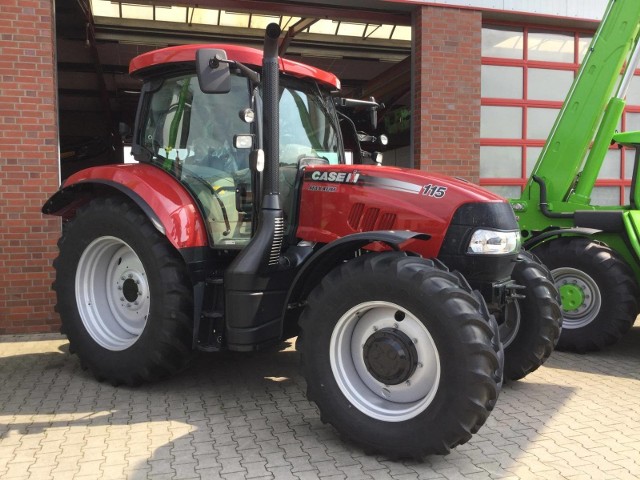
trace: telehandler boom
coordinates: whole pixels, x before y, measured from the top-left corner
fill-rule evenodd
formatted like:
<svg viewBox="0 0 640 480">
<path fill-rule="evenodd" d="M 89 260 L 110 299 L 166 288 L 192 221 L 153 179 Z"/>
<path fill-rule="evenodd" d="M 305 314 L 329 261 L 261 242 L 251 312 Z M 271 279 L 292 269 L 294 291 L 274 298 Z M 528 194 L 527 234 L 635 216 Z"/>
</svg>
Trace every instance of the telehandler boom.
<svg viewBox="0 0 640 480">
<path fill-rule="evenodd" d="M 629 205 L 622 206 L 596 206 L 591 204 L 591 195 L 606 154 L 613 141 L 621 147 L 637 147 L 640 143 L 640 132 L 617 134 L 616 129 L 624 110 L 626 94 L 639 62 L 640 4 L 637 0 L 611 0 L 542 151 L 520 198 L 510 200 L 517 216 L 526 248 L 531 250 L 550 268 L 562 298 L 564 321 L 558 348 L 580 351 L 595 350 L 615 342 L 632 326 L 639 311 L 640 253 L 640 213 L 637 209 L 640 202 L 638 183 L 638 159 L 636 155 Z"/>
</svg>

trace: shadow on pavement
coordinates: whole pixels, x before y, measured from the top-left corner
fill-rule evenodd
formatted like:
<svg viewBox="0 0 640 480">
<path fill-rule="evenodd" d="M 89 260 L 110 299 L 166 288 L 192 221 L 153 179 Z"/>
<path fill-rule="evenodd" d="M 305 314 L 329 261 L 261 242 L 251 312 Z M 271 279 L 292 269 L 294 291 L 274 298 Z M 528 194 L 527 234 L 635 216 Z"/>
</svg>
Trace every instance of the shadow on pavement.
<svg viewBox="0 0 640 480">
<path fill-rule="evenodd" d="M 568 370 L 572 371 L 640 380 L 640 322 L 636 322 L 635 326 L 626 333 L 619 342 L 600 351 L 581 354 L 557 351 L 552 354 L 549 360 L 544 366 L 548 368 Z"/>
<path fill-rule="evenodd" d="M 167 474 L 180 478 L 213 478 L 228 474 L 244 474 L 248 477 L 266 477 L 282 470 L 295 474 L 307 472 L 317 476 L 340 475 L 352 468 L 355 476 L 361 476 L 365 468 L 382 469 L 391 476 L 426 475 L 453 468 L 477 472 L 476 462 L 484 462 L 481 471 L 502 475 L 514 460 L 495 459 L 510 449 L 524 452 L 538 437 L 545 424 L 557 414 L 575 392 L 571 386 L 525 380 L 506 384 L 497 405 L 487 422 L 469 443 L 460 446 L 445 457 L 432 456 L 419 463 L 414 461 L 393 462 L 383 457 L 368 456 L 360 448 L 340 438 L 333 428 L 322 423 L 316 407 L 305 398 L 306 384 L 300 373 L 298 353 L 286 342 L 280 349 L 251 353 L 200 354 L 187 370 L 166 381 L 133 389 L 100 383 L 80 367 L 79 360 L 68 352 L 68 344 L 62 345 L 58 351 L 0 357 L 0 416 L 10 420 L 0 423 L 0 442 L 9 435 L 29 436 L 49 431 L 107 432 L 121 442 L 128 459 L 127 478 L 138 479 Z M 566 368 L 563 361 L 553 368 Z"/>
</svg>

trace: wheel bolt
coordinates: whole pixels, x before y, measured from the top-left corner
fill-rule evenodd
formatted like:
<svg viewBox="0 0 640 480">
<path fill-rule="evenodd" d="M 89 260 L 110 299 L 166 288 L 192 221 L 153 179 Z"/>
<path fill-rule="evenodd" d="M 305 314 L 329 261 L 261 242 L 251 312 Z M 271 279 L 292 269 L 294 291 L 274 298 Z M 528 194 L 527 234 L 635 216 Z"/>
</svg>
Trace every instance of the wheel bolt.
<svg viewBox="0 0 640 480">
<path fill-rule="evenodd" d="M 411 384 L 410 380 L 407 380 L 405 383 L 406 386 L 410 386 Z"/>
<path fill-rule="evenodd" d="M 373 331 L 375 332 L 379 331 L 378 330 L 377 326 L 373 326 Z"/>
<path fill-rule="evenodd" d="M 417 367 L 420 368 L 424 367 L 423 366 L 423 364 L 419 362 L 418 364 L 417 362 Z"/>
<path fill-rule="evenodd" d="M 120 301 L 124 301 L 125 300 L 124 297 L 120 297 Z"/>
<path fill-rule="evenodd" d="M 394 323 L 393 327 L 394 329 L 398 329 L 398 327 L 399 327 L 397 323 Z"/>
</svg>

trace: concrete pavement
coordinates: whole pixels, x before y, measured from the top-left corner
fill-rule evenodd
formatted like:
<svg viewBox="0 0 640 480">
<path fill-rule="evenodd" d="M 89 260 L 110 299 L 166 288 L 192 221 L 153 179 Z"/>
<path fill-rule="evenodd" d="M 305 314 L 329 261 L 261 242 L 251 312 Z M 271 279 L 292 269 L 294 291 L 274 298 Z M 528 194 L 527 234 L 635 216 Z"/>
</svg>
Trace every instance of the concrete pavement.
<svg viewBox="0 0 640 480">
<path fill-rule="evenodd" d="M 66 338 L 56 335 L 0 336 L 0 477 L 4 480 L 31 479 L 314 479 L 574 479 L 640 479 L 640 321 L 621 343 L 603 352 L 581 355 L 555 352 L 545 366 L 525 379 L 505 386 L 492 416 L 470 442 L 455 449 L 450 455 L 429 457 L 423 462 L 395 462 L 382 457 L 368 456 L 355 445 L 341 439 L 332 427 L 321 424 L 317 408 L 304 397 L 306 387 L 298 367 L 299 358 L 293 348 L 252 354 L 202 354 L 188 371 L 167 381 L 134 389 L 99 383 L 80 367 L 77 357 L 69 354 Z"/>
</svg>

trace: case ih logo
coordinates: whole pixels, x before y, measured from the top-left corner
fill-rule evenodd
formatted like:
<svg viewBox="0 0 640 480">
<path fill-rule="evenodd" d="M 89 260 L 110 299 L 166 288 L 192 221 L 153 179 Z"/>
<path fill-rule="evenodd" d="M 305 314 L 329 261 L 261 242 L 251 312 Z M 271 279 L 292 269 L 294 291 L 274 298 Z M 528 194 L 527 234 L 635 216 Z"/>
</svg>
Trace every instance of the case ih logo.
<svg viewBox="0 0 640 480">
<path fill-rule="evenodd" d="M 351 172 L 330 172 L 313 171 L 310 176 L 311 180 L 315 181 L 319 181 L 339 183 L 357 183 L 358 179 L 360 175 L 357 171 Z"/>
</svg>

